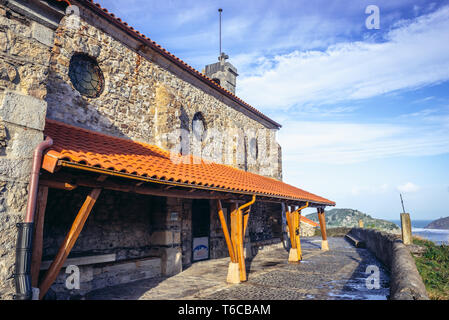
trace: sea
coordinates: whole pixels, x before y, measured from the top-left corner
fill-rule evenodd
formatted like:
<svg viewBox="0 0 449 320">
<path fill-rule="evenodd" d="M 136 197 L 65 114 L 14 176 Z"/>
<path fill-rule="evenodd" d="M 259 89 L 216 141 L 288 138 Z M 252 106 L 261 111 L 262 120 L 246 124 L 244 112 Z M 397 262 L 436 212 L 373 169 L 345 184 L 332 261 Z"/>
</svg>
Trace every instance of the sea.
<svg viewBox="0 0 449 320">
<path fill-rule="evenodd" d="M 448 245 L 449 243 L 449 230 L 441 229 L 426 229 L 425 227 L 434 220 L 415 220 L 411 219 L 412 227 L 412 234 L 426 239 L 432 241 L 436 244 L 439 245 L 443 244 Z M 388 220 L 394 223 L 400 227 L 401 225 L 400 220 Z"/>
</svg>

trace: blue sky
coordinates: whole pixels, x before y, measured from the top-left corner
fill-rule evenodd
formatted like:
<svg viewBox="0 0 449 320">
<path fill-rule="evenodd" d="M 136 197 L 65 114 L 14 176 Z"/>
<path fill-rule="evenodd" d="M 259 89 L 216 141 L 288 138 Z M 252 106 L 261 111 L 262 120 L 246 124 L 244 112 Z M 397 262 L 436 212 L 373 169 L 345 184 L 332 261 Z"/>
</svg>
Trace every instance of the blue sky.
<svg viewBox="0 0 449 320">
<path fill-rule="evenodd" d="M 336 201 L 338 208 L 354 208 L 380 218 L 398 219 L 401 208 L 399 193 L 403 194 L 406 209 L 414 219 L 432 219 L 449 215 L 447 203 L 449 199 L 449 0 L 433 1 L 406 0 L 370 1 L 325 0 L 315 1 L 233 1 L 190 0 L 185 1 L 101 0 L 102 5 L 199 71 L 207 64 L 215 62 L 218 56 L 218 8 L 223 8 L 222 47 L 238 70 L 237 95 L 283 125 L 277 138 L 283 149 L 284 181 Z M 367 29 L 365 23 L 369 15 L 364 12 L 368 5 L 377 5 L 380 10 L 380 29 Z"/>
</svg>

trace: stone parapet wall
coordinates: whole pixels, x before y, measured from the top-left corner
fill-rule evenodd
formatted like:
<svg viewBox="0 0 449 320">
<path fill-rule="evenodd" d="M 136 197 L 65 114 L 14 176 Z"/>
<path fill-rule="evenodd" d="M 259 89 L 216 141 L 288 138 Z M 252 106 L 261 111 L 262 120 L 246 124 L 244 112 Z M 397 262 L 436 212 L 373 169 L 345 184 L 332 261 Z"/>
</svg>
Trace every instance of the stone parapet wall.
<svg viewBox="0 0 449 320">
<path fill-rule="evenodd" d="M 350 234 L 363 241 L 368 249 L 375 254 L 377 258 L 385 264 L 390 270 L 391 275 L 390 280 L 390 299 L 395 300 L 427 300 L 429 299 L 421 277 L 416 267 L 414 260 L 406 246 L 403 244 L 398 235 L 378 231 L 372 229 L 352 228 Z"/>
</svg>

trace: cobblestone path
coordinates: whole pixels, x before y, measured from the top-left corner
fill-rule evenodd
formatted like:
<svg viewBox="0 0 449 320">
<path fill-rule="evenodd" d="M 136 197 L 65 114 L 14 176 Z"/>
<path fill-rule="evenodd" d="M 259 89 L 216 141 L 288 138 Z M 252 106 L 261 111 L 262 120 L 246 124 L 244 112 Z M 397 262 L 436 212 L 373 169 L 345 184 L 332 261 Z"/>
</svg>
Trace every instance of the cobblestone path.
<svg viewBox="0 0 449 320">
<path fill-rule="evenodd" d="M 320 250 L 321 239 L 314 237 L 301 239 L 303 254 L 303 261 L 299 264 L 287 264 L 288 252 L 282 247 L 273 248 L 260 250 L 252 260 L 247 260 L 248 282 L 232 285 L 226 283 L 226 278 L 229 258 L 210 260 L 195 263 L 181 273 L 168 278 L 155 278 L 107 288 L 91 292 L 86 298 L 93 299 L 137 300 L 164 299 L 229 299 L 234 300 L 238 299 L 285 300 L 299 300 L 316 299 L 321 300 L 338 299 L 385 300 L 389 293 L 389 274 L 385 268 L 367 249 L 355 248 L 348 243 L 344 238 L 329 238 L 330 251 L 324 252 Z M 379 269 L 379 289 L 367 289 L 366 280 L 370 274 L 365 273 L 368 265 L 376 265 Z"/>
</svg>

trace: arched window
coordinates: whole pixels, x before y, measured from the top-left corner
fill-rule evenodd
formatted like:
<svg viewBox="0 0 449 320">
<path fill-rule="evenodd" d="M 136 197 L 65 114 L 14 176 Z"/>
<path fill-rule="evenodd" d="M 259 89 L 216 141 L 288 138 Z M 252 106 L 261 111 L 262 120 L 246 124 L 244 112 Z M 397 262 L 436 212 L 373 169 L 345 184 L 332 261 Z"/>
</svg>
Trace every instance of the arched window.
<svg viewBox="0 0 449 320">
<path fill-rule="evenodd" d="M 72 83 L 75 89 L 82 95 L 91 98 L 95 98 L 100 96 L 103 91 L 104 87 L 104 77 L 102 72 L 96 60 L 92 58 L 85 54 L 74 54 L 70 60 L 69 71 L 69 76 Z"/>
<path fill-rule="evenodd" d="M 216 82 L 219 86 L 220 84 L 220 80 L 217 78 L 213 78 L 212 81 Z"/>
<path fill-rule="evenodd" d="M 194 116 L 192 122 L 192 130 L 195 138 L 199 141 L 203 141 L 205 137 L 206 126 L 205 122 L 204 117 L 201 112 L 197 112 Z"/>
<path fill-rule="evenodd" d="M 253 159 L 257 160 L 258 156 L 258 145 L 257 140 L 256 138 L 252 138 L 250 141 L 249 150 L 250 148 L 250 153 L 253 158 Z"/>
</svg>

